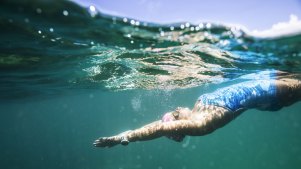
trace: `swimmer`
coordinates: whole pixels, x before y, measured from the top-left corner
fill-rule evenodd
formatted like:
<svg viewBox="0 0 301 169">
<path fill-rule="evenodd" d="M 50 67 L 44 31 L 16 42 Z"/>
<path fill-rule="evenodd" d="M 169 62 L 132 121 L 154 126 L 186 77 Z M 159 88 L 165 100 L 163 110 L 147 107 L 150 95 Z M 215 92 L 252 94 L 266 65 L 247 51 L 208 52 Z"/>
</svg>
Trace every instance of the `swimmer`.
<svg viewBox="0 0 301 169">
<path fill-rule="evenodd" d="M 150 140 L 164 136 L 175 141 L 180 142 L 184 139 L 185 136 L 202 136 L 208 134 L 225 125 L 234 119 L 244 111 L 254 108 L 265 111 L 275 111 L 301 100 L 301 81 L 293 78 L 285 72 L 275 71 L 263 72 L 263 79 L 247 81 L 219 89 L 212 93 L 201 95 L 198 99 L 193 109 L 179 107 L 175 111 L 169 112 L 163 115 L 162 119 L 149 124 L 137 129 L 124 132 L 115 136 L 107 137 L 101 137 L 94 142 L 94 146 L 99 147 L 111 147 L 120 144 L 127 145 L 131 142 Z M 258 74 L 257 76 L 262 76 L 262 74 Z"/>
</svg>

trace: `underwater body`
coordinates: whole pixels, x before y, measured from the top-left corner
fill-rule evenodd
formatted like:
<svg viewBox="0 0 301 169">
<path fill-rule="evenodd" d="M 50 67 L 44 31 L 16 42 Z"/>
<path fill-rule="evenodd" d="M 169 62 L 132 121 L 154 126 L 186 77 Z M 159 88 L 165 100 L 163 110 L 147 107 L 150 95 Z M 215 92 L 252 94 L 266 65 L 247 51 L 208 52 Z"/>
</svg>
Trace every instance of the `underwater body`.
<svg viewBox="0 0 301 169">
<path fill-rule="evenodd" d="M 0 162 L 1 168 L 83 168 L 90 169 L 103 168 L 107 169 L 172 168 L 179 169 L 206 168 L 298 168 L 301 164 L 301 135 L 300 131 L 301 115 L 301 102 L 280 110 L 271 112 L 252 109 L 245 112 L 229 124 L 208 135 L 199 137 L 186 137 L 183 142 L 179 143 L 163 138 L 145 142 L 132 143 L 125 147 L 120 145 L 110 149 L 93 148 L 92 142 L 100 136 L 108 136 L 139 127 L 147 123 L 160 119 L 164 113 L 173 110 L 178 106 L 192 108 L 199 96 L 223 87 L 249 80 L 260 79 L 260 71 L 279 70 L 294 74 L 295 78 L 300 78 L 301 66 L 301 34 L 272 38 L 260 38 L 249 35 L 242 28 L 214 23 L 202 23 L 195 25 L 186 22 L 164 25 L 144 22 L 129 18 L 117 17 L 103 14 L 93 9 L 82 7 L 72 2 L 66 1 L 5 1 L 0 1 L 0 52 L 0 116 L 1 149 Z"/>
</svg>

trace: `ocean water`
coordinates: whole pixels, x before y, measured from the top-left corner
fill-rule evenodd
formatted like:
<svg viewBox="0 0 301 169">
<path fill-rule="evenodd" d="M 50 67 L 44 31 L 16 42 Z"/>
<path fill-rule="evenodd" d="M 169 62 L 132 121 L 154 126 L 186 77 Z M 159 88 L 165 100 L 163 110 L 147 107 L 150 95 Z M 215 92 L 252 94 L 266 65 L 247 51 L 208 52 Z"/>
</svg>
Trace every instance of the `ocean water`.
<svg viewBox="0 0 301 169">
<path fill-rule="evenodd" d="M 227 125 L 211 134 L 200 137 L 187 137 L 183 142 L 179 143 L 163 138 L 145 142 L 131 143 L 125 147 L 120 145 L 112 148 L 97 148 L 92 145 L 93 141 L 101 136 L 108 136 L 132 129 L 161 118 L 162 114 L 179 106 L 192 108 L 198 96 L 246 79 L 247 75 L 269 70 L 280 70 L 292 73 L 298 78 L 301 71 L 301 34 L 267 39 L 252 37 L 238 27 L 232 27 L 216 23 L 202 23 L 195 25 L 188 23 L 179 23 L 164 25 L 149 23 L 133 19 L 106 15 L 94 9 L 82 7 L 70 1 L 34 1 L 1 0 L 0 5 L 0 94 L 0 164 L 1 168 L 16 169 L 52 168 L 61 169 L 155 169 L 242 168 L 248 169 L 259 168 L 298 168 L 301 164 L 301 102 L 274 112 L 249 110 Z"/>
</svg>

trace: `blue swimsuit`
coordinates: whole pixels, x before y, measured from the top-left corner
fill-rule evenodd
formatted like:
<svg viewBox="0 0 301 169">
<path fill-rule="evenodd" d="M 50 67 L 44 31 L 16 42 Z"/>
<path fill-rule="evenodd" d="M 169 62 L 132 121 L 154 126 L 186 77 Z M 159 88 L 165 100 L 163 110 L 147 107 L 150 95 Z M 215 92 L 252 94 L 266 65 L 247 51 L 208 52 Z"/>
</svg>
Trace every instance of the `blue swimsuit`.
<svg viewBox="0 0 301 169">
<path fill-rule="evenodd" d="M 274 80 L 274 72 L 268 72 L 268 76 L 261 80 L 256 80 L 248 81 L 233 85 L 223 88 L 219 89 L 212 93 L 201 95 L 198 99 L 198 101 L 205 105 L 213 105 L 226 108 L 234 112 L 241 109 L 245 109 L 256 108 L 262 110 L 270 110 L 268 111 L 278 110 L 282 107 L 278 101 L 276 94 L 277 90 Z"/>
</svg>

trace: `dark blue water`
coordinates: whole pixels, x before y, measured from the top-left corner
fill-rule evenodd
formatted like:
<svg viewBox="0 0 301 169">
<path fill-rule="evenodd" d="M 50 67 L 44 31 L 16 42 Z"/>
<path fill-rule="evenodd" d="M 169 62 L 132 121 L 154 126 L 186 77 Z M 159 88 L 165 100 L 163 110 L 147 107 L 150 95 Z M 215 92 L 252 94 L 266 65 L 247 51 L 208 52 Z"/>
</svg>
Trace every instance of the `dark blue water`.
<svg viewBox="0 0 301 169">
<path fill-rule="evenodd" d="M 204 23 L 181 28 L 184 23 L 169 25 L 159 25 L 135 20 L 122 18 L 97 13 L 68 1 L 0 1 L 0 116 L 1 133 L 0 150 L 0 168 L 22 169 L 27 168 L 78 168 L 89 169 L 100 168 L 111 169 L 153 168 L 157 169 L 172 168 L 179 169 L 212 168 L 298 168 L 301 164 L 301 135 L 300 131 L 301 111 L 301 103 L 273 112 L 248 110 L 234 121 L 211 134 L 200 137 L 187 137 L 181 144 L 162 138 L 147 142 L 133 143 L 126 147 L 119 146 L 109 149 L 94 148 L 92 142 L 100 136 L 107 136 L 138 127 L 160 118 L 164 112 L 173 110 L 179 106 L 192 108 L 199 95 L 213 91 L 218 88 L 240 82 L 243 75 L 273 69 L 285 71 L 299 75 L 301 66 L 301 34 L 269 39 L 261 39 L 248 35 L 242 29 L 211 23 Z"/>
</svg>

